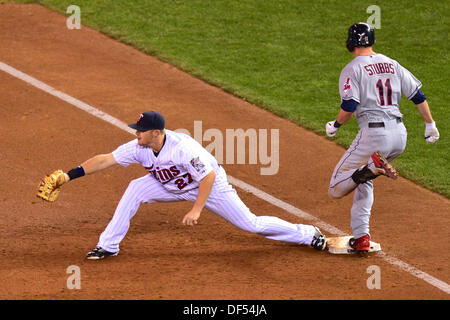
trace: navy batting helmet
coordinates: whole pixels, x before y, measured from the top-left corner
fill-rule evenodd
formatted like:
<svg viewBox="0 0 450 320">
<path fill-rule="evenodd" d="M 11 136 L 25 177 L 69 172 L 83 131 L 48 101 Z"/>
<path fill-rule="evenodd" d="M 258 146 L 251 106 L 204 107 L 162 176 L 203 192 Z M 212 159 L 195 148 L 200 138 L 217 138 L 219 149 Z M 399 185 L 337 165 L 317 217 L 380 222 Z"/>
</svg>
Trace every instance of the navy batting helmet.
<svg viewBox="0 0 450 320">
<path fill-rule="evenodd" d="M 358 23 L 354 24 L 349 28 L 348 33 L 348 38 L 346 43 L 347 49 L 351 52 L 353 52 L 355 47 L 368 47 L 373 45 L 375 41 L 374 29 L 368 24 L 363 22 Z"/>
</svg>

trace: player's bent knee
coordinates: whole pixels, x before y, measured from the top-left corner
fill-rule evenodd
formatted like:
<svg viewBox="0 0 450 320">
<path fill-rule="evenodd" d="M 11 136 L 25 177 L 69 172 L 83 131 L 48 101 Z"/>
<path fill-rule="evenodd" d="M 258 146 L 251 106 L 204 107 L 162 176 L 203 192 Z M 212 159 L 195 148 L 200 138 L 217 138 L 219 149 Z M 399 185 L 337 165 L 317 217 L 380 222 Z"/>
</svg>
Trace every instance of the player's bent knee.
<svg viewBox="0 0 450 320">
<path fill-rule="evenodd" d="M 331 186 L 328 190 L 328 193 L 330 197 L 337 199 L 344 197 L 346 194 L 347 193 L 340 192 L 338 188 L 331 188 Z"/>
</svg>

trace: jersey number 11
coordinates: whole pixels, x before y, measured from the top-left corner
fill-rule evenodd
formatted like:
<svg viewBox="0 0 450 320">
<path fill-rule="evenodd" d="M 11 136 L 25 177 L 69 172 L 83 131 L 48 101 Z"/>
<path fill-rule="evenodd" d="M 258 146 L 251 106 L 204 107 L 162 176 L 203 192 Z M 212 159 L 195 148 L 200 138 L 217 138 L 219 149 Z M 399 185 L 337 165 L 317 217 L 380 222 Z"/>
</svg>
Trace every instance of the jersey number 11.
<svg viewBox="0 0 450 320">
<path fill-rule="evenodd" d="M 376 84 L 376 86 L 378 89 L 380 101 L 380 105 L 383 106 L 385 105 L 384 93 L 384 89 L 382 79 L 379 79 Z M 388 79 L 386 79 L 384 86 L 386 87 L 387 91 L 387 105 L 392 105 L 392 89 L 389 77 Z"/>
</svg>

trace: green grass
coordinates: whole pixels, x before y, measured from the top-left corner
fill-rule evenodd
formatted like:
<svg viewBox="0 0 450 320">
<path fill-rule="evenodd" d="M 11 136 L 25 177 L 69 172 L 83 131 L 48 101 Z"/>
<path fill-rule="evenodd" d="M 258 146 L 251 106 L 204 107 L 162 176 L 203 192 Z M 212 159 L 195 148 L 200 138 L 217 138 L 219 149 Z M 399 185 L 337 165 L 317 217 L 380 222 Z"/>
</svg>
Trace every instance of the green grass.
<svg viewBox="0 0 450 320">
<path fill-rule="evenodd" d="M 172 64 L 223 89 L 325 136 L 324 123 L 335 118 L 339 108 L 338 80 L 341 69 L 353 58 L 345 49 L 346 33 L 349 25 L 358 21 L 367 21 L 370 14 L 365 11 L 370 4 L 377 4 L 381 10 L 381 29 L 376 30 L 377 43 L 374 50 L 394 58 L 411 71 L 421 80 L 441 136 L 435 145 L 427 145 L 424 141 L 424 123 L 413 103 L 403 98 L 401 108 L 408 131 L 408 144 L 406 150 L 394 163 L 401 175 L 450 198 L 449 124 L 445 108 L 449 90 L 449 1 L 358 1 L 352 0 L 330 1 L 323 0 L 311 1 L 287 0 L 268 1 L 258 0 L 173 1 L 165 0 L 104 0 L 88 1 L 42 0 L 38 1 L 21 1 L 40 3 L 66 15 L 66 9 L 71 3 L 80 6 L 82 23 Z M 358 129 L 354 119 L 340 129 L 335 141 L 346 147 L 350 145 Z"/>
</svg>

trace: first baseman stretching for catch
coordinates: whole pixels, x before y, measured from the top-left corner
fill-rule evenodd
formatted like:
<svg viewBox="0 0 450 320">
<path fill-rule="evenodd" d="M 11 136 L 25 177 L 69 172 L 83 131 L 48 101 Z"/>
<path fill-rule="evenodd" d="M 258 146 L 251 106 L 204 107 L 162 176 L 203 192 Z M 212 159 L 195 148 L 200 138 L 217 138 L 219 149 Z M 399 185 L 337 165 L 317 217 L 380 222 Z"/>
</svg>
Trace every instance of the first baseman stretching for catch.
<svg viewBox="0 0 450 320">
<path fill-rule="evenodd" d="M 141 114 L 137 123 L 128 125 L 136 131 L 136 139 L 122 145 L 111 153 L 98 155 L 84 162 L 80 166 L 65 173 L 59 170 L 44 178 L 39 187 L 38 196 L 49 201 L 54 201 L 58 196 L 61 185 L 76 178 L 102 170 L 117 164 L 124 166 L 132 164 L 140 164 L 147 170 L 148 174 L 131 182 L 122 197 L 111 220 L 99 238 L 97 246 L 87 254 L 87 259 L 100 259 L 110 256 L 116 256 L 119 251 L 119 245 L 129 229 L 130 221 L 142 203 L 182 201 L 186 200 L 194 203 L 192 208 L 182 219 L 182 224 L 192 226 L 196 224 L 204 207 L 220 216 L 234 225 L 246 231 L 262 235 L 270 239 L 308 245 L 318 250 L 323 250 L 326 246 L 326 237 L 313 225 L 294 224 L 271 216 L 255 216 L 241 200 L 228 182 L 225 171 L 211 154 L 192 138 L 187 135 L 165 129 L 165 120 L 159 112 L 148 111 Z"/>
<path fill-rule="evenodd" d="M 353 237 L 350 241 L 350 246 L 357 252 L 368 252 L 370 244 L 369 222 L 373 200 L 373 179 L 380 175 L 385 175 L 394 179 L 399 175 L 389 162 L 400 155 L 406 147 L 407 135 L 406 129 L 402 121 L 402 114 L 399 109 L 401 93 L 414 103 L 425 121 L 425 138 L 427 143 L 433 143 L 439 139 L 439 134 L 424 95 L 420 89 L 422 85 L 411 73 L 396 61 L 373 51 L 372 46 L 375 42 L 374 31 L 368 23 L 356 23 L 349 28 L 347 43 L 348 50 L 356 57 L 342 70 L 339 81 L 339 86 L 341 98 L 341 108 L 335 121 L 331 121 L 326 124 L 326 131 L 328 136 L 334 136 L 339 127 L 350 119 L 353 113 L 356 118 L 360 129 L 355 139 L 350 147 L 345 153 L 335 168 L 330 181 L 329 193 L 332 197 L 340 198 L 354 191 L 354 198 L 351 210 L 351 225 Z"/>
</svg>

